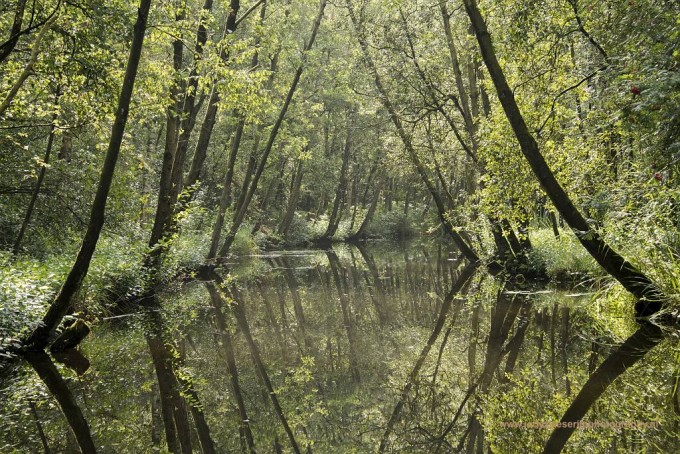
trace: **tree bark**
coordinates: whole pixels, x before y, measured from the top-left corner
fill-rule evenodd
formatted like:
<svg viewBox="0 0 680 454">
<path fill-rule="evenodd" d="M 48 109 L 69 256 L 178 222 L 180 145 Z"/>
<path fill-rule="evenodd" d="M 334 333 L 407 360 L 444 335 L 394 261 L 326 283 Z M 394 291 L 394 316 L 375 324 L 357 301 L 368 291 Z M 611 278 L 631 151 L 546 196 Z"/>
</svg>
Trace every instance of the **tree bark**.
<svg viewBox="0 0 680 454">
<path fill-rule="evenodd" d="M 39 418 L 35 404 L 33 400 L 29 400 L 29 405 L 30 409 L 35 421 L 36 429 L 38 432 L 39 437 L 44 450 L 44 454 L 50 454 L 51 450 L 50 450 L 48 441 L 46 436 L 44 432 L 42 424 Z"/>
<path fill-rule="evenodd" d="M 87 273 L 104 223 L 106 204 L 123 138 L 133 89 L 141 54 L 151 0 L 141 0 L 136 23 L 133 32 L 132 44 L 112 129 L 111 136 L 95 198 L 91 209 L 90 220 L 77 257 L 65 281 L 39 326 L 33 332 L 24 344 L 30 349 L 43 350 L 48 343 L 50 337 L 54 332 L 71 305 L 72 298 L 80 288 Z"/>
<path fill-rule="evenodd" d="M 213 87 L 208 106 L 202 125 L 189 172 L 186 179 L 185 186 L 190 187 L 194 186 L 199 180 L 210 142 L 218 111 L 218 105 L 220 101 L 220 95 L 217 87 Z M 231 0 L 229 7 L 229 13 L 224 34 L 226 35 L 234 32 L 236 28 L 236 16 L 240 8 L 240 0 Z M 220 54 L 220 59 L 225 62 L 230 58 L 225 47 Z M 260 25 L 263 24 L 266 8 L 266 2 L 261 7 Z M 194 193 L 193 190 L 189 198 Z"/>
<path fill-rule="evenodd" d="M 167 235 L 175 229 L 174 215 L 177 209 L 180 194 L 184 186 L 184 167 L 190 139 L 196 119 L 197 112 L 195 108 L 196 97 L 199 81 L 198 64 L 202 57 L 204 47 L 207 40 L 207 30 L 205 26 L 204 18 L 200 18 L 196 36 L 196 42 L 194 52 L 194 62 L 189 75 L 182 110 L 179 133 L 173 160 L 168 197 L 169 210 L 164 223 L 163 234 Z M 202 14 L 210 14 L 213 4 L 213 0 L 204 0 Z"/>
<path fill-rule="evenodd" d="M 180 92 L 181 88 L 179 82 L 175 82 L 172 86 L 170 92 L 170 97 L 173 103 L 167 110 L 166 117 L 166 125 L 165 144 L 162 162 L 156 210 L 155 216 L 149 243 L 151 250 L 147 259 L 147 265 L 153 268 L 158 265 L 159 258 L 163 249 L 158 243 L 164 235 L 166 222 L 172 210 L 170 199 L 170 191 L 172 183 L 172 170 L 179 132 L 180 114 L 182 107 L 180 100 Z M 184 45 L 181 34 L 173 41 L 173 69 L 176 76 L 180 73 L 183 66 L 183 51 Z M 184 10 L 180 7 L 175 19 L 179 22 L 184 19 Z"/>
<path fill-rule="evenodd" d="M 498 94 L 499 99 L 519 143 L 522 152 L 547 195 L 572 229 L 583 246 L 604 269 L 640 301 L 636 306 L 637 315 L 650 315 L 658 311 L 666 297 L 661 290 L 645 275 L 615 251 L 602 239 L 597 231 L 593 230 L 571 200 L 553 174 L 541 153 L 535 139 L 528 128 L 516 102 L 495 54 L 490 35 L 475 0 L 464 0 L 465 7 L 472 24 L 483 58 Z"/>
<path fill-rule="evenodd" d="M 445 32 L 451 62 L 454 73 L 456 86 L 458 92 L 462 114 L 472 145 L 473 150 L 477 150 L 477 145 L 475 133 L 474 120 L 468 99 L 467 92 L 465 88 L 455 45 L 453 38 L 450 22 L 450 17 L 444 0 L 439 0 L 439 5 Z"/>
<path fill-rule="evenodd" d="M 286 210 L 279 226 L 278 233 L 286 239 L 288 234 L 288 231 L 293 220 L 300 193 L 303 171 L 303 160 L 299 158 L 292 180 L 291 188 Z"/>
<path fill-rule="evenodd" d="M 1 45 L 0 46 L 0 63 L 4 61 L 13 51 L 21 35 L 21 29 L 23 22 L 24 11 L 25 11 L 26 0 L 18 0 L 15 9 L 14 17 L 8 40 Z"/>
<path fill-rule="evenodd" d="M 49 20 L 45 24 L 39 33 L 32 45 L 32 51 L 28 62 L 8 93 L 5 99 L 0 106 L 0 117 L 2 116 L 18 93 L 20 89 L 31 74 L 33 74 L 33 68 L 39 57 L 41 44 L 45 36 L 58 17 L 55 11 Z"/>
<path fill-rule="evenodd" d="M 359 228 L 355 233 L 348 238 L 348 241 L 352 241 L 362 239 L 366 236 L 366 232 L 376 212 L 380 197 L 381 191 L 386 179 L 383 175 L 376 177 L 377 181 L 375 186 L 374 191 L 373 197 L 370 204 L 367 212 Z"/>
<path fill-rule="evenodd" d="M 233 178 L 235 164 L 243 133 L 245 126 L 245 117 L 241 117 L 233 138 L 227 165 L 227 169 L 218 207 L 217 218 L 212 230 L 211 244 L 207 258 L 212 260 L 216 256 L 223 227 L 226 210 L 231 204 L 231 189 Z"/>
</svg>

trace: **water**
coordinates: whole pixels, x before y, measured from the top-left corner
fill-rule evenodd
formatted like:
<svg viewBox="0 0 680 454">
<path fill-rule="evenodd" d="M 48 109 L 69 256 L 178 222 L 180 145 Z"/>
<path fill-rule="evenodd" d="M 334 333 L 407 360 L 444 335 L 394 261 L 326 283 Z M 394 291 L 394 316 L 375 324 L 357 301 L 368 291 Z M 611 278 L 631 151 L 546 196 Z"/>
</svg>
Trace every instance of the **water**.
<svg viewBox="0 0 680 454">
<path fill-rule="evenodd" d="M 597 302 L 591 290 L 583 287 L 562 289 L 508 283 L 466 265 L 453 250 L 437 243 L 377 244 L 361 247 L 337 247 L 332 251 L 286 251 L 239 259 L 229 264 L 230 278 L 224 270 L 164 289 L 157 296 L 158 309 L 114 316 L 100 325 L 63 366 L 46 355 L 34 355 L 2 384 L 0 451 L 6 452 L 75 452 L 93 442 L 98 452 L 122 453 L 202 451 L 211 452 L 439 452 L 541 452 L 549 441 L 547 452 L 593 452 L 673 452 L 679 448 L 678 380 L 680 367 L 677 339 L 654 326 L 637 326 L 610 303 Z M 564 428 L 556 431 L 553 426 L 565 416 Z M 567 426 L 580 419 L 580 429 Z"/>
</svg>

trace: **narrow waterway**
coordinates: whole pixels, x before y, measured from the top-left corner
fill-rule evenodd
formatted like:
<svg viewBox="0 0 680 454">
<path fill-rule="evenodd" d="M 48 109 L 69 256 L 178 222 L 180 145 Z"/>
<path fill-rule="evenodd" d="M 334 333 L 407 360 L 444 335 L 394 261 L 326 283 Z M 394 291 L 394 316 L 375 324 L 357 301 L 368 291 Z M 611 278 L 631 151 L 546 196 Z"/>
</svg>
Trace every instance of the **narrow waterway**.
<svg viewBox="0 0 680 454">
<path fill-rule="evenodd" d="M 34 355 L 1 385 L 0 452 L 75 452 L 92 450 L 108 453 L 185 452 L 509 452 L 587 452 L 674 452 L 680 445 L 678 387 L 680 360 L 677 338 L 654 326 L 637 325 L 621 311 L 597 301 L 595 291 L 587 287 L 559 288 L 504 281 L 468 264 L 449 246 L 428 242 L 336 246 L 333 250 L 279 251 L 235 260 L 224 269 L 162 289 L 153 308 L 109 318 L 97 326 L 78 351 L 58 361 L 46 355 Z"/>
</svg>

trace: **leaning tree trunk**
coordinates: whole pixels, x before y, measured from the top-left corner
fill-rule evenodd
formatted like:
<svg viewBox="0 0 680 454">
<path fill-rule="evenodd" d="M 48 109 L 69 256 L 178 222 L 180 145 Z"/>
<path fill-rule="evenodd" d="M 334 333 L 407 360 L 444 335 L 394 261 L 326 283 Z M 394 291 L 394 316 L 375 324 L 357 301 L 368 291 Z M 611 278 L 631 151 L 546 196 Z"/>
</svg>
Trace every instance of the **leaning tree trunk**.
<svg viewBox="0 0 680 454">
<path fill-rule="evenodd" d="M 439 4 L 445 30 L 451 63 L 455 78 L 459 102 L 457 101 L 458 109 L 463 117 L 467 134 L 470 139 L 469 145 L 461 134 L 454 120 L 443 107 L 436 93 L 441 91 L 434 87 L 418 62 L 414 45 L 408 27 L 407 19 L 402 15 L 403 22 L 407 40 L 411 51 L 411 59 L 418 75 L 427 88 L 426 92 L 446 121 L 459 143 L 480 173 L 485 175 L 488 171 L 484 161 L 478 158 L 478 143 L 476 139 L 477 128 L 475 122 L 479 115 L 479 111 L 477 91 L 478 83 L 476 75 L 477 69 L 475 65 L 470 64 L 468 68 L 469 91 L 465 88 L 450 25 L 449 14 L 444 1 L 440 1 Z M 496 255 L 503 258 L 508 259 L 526 250 L 521 248 L 513 229 L 508 221 L 504 219 L 500 220 L 494 217 L 488 217 L 496 246 Z M 484 103 L 484 115 L 489 118 L 490 112 L 490 104 Z M 445 181 L 440 177 L 442 184 L 446 186 Z M 479 184 L 483 187 L 483 181 Z M 512 243 L 516 241 L 516 247 Z"/>
<path fill-rule="evenodd" d="M 193 66 L 188 77 L 186 91 L 182 108 L 179 132 L 176 144 L 170 177 L 169 191 L 167 198 L 168 207 L 165 216 L 162 235 L 169 235 L 175 228 L 174 217 L 181 192 L 184 186 L 184 165 L 189 145 L 189 141 L 196 121 L 197 111 L 195 107 L 200 77 L 198 73 L 198 68 L 208 36 L 205 23 L 202 19 L 197 27 Z M 214 0 L 204 0 L 203 13 L 209 14 L 212 10 Z"/>
<path fill-rule="evenodd" d="M 339 181 L 336 192 L 328 227 L 325 232 L 319 240 L 326 240 L 330 241 L 337 231 L 342 214 L 341 215 L 344 204 L 347 190 L 348 180 L 347 175 L 350 161 L 351 143 L 351 130 L 353 126 L 352 113 L 347 113 L 350 117 L 348 123 L 345 144 L 343 152 L 341 170 Z"/>
<path fill-rule="evenodd" d="M 92 207 L 88 226 L 75 262 L 62 286 L 41 323 L 26 340 L 25 344 L 29 349 L 40 350 L 44 349 L 52 335 L 71 306 L 71 299 L 80 288 L 87 273 L 104 223 L 107 200 L 126 125 L 132 93 L 140 59 L 146 26 L 151 0 L 141 0 L 137 20 L 134 26 L 132 44 L 112 129 L 111 136 L 95 198 Z"/>
<path fill-rule="evenodd" d="M 218 250 L 227 208 L 232 204 L 232 187 L 235 165 L 241 141 L 246 124 L 246 116 L 234 108 L 234 116 L 239 116 L 239 121 L 232 140 L 232 144 L 227 166 L 227 170 L 225 176 L 225 182 L 221 193 L 216 221 L 213 227 L 211 239 L 211 244 L 207 258 L 211 260 L 216 257 Z M 278 65 L 278 50 L 271 62 L 270 69 L 271 73 L 266 84 L 266 90 L 270 90 L 273 84 Z M 263 130 L 263 125 L 259 125 L 256 130 L 254 143 L 252 149 L 252 157 L 256 153 L 259 145 L 261 131 Z M 254 56 L 251 64 L 254 69 L 258 64 L 259 58 L 259 54 L 257 51 Z M 240 192 L 245 198 L 245 191 Z M 261 25 L 263 19 L 263 15 L 261 15 Z M 243 186 L 247 189 L 247 183 Z M 241 196 L 238 201 L 242 201 Z"/>
<path fill-rule="evenodd" d="M 213 130 L 217 118 L 218 108 L 221 99 L 218 88 L 215 85 L 210 96 L 207 109 L 195 149 L 190 169 L 185 182 L 185 187 L 192 187 L 199 181 L 200 175 L 205 161 Z M 236 16 L 240 8 L 240 0 L 231 0 L 229 7 L 229 15 L 225 27 L 224 36 L 233 33 L 236 29 Z M 230 59 L 226 47 L 220 52 L 220 59 L 226 63 Z M 260 24 L 261 26 L 264 20 L 266 9 L 266 3 L 261 7 Z M 188 202 L 193 196 L 193 190 L 189 195 Z"/>
<path fill-rule="evenodd" d="M 465 7 L 472 24 L 483 58 L 498 94 L 499 99 L 520 145 L 521 150 L 544 190 L 565 220 L 575 233 L 579 241 L 600 265 L 640 301 L 636 306 L 637 315 L 650 315 L 658 311 L 666 297 L 660 289 L 645 275 L 610 247 L 595 230 L 593 230 L 571 200 L 553 174 L 540 151 L 537 142 L 529 130 L 521 113 L 496 56 L 487 27 L 477 5 L 475 0 L 464 0 Z"/>
<path fill-rule="evenodd" d="M 439 193 L 427 174 L 425 167 L 412 144 L 411 139 L 406 132 L 395 108 L 390 99 L 369 51 L 369 46 L 363 29 L 354 10 L 351 0 L 347 0 L 347 5 L 350 17 L 355 30 L 366 65 L 371 72 L 376 86 L 380 94 L 382 104 L 389 113 L 390 118 L 408 154 L 418 173 L 428 189 L 437 208 L 440 220 L 445 230 L 452 238 L 463 255 L 472 262 L 477 262 L 480 258 L 455 229 L 446 215 L 447 209 Z"/>
<path fill-rule="evenodd" d="M 15 13 L 9 37 L 0 47 L 0 63 L 4 61 L 13 51 L 21 35 L 21 30 L 25 8 L 27 0 L 18 0 L 18 1 L 15 7 Z"/>
<path fill-rule="evenodd" d="M 288 235 L 288 231 L 291 225 L 295 212 L 300 193 L 303 173 L 303 159 L 298 159 L 298 163 L 292 179 L 289 198 L 286 210 L 278 228 L 278 233 L 286 239 Z"/>
<path fill-rule="evenodd" d="M 348 241 L 354 241 L 362 239 L 366 237 L 366 232 L 376 212 L 382 187 L 386 181 L 385 177 L 381 175 L 376 178 L 377 181 L 375 185 L 373 197 L 370 204 L 367 212 L 358 230 L 354 234 L 347 238 Z"/>
<path fill-rule="evenodd" d="M 224 185 L 221 194 L 218 206 L 217 217 L 213 229 L 211 237 L 211 244 L 207 258 L 212 260 L 216 256 L 227 209 L 231 204 L 232 199 L 231 194 L 231 190 L 236 160 L 242 137 L 245 126 L 245 117 L 241 117 L 238 124 L 232 140 L 230 154 L 228 159 L 227 168 Z"/>
<path fill-rule="evenodd" d="M 305 66 L 304 58 L 303 61 L 297 69 L 294 76 L 279 114 L 273 126 L 252 182 L 246 194 L 242 205 L 237 211 L 233 220 L 232 225 L 219 252 L 219 256 L 223 257 L 227 255 L 242 223 L 251 201 L 256 190 L 277 136 L 298 85 Z M 326 4 L 326 0 L 321 0 L 319 11 L 312 28 L 311 35 L 303 49 L 303 55 L 306 55 L 311 49 L 315 41 L 324 12 Z"/>
<path fill-rule="evenodd" d="M 40 54 L 41 43 L 47 33 L 58 17 L 56 10 L 43 27 L 36 38 L 32 45 L 32 49 L 29 60 L 24 69 L 20 74 L 18 78 L 12 86 L 9 92 L 2 103 L 0 105 L 0 116 L 2 116 L 18 93 L 25 82 L 34 72 L 34 67 Z"/>
<path fill-rule="evenodd" d="M 60 90 L 58 86 L 55 96 L 55 111 L 53 115 L 49 134 L 44 157 L 39 172 L 37 181 L 27 208 L 23 222 L 13 248 L 13 253 L 15 256 L 19 254 L 21 247 L 22 241 L 31 219 L 35 205 L 39 196 L 46 173 L 48 163 L 50 158 L 54 140 L 56 127 L 56 123 L 58 115 L 56 107 L 57 107 L 60 94 Z"/>
<path fill-rule="evenodd" d="M 180 101 L 180 84 L 174 83 L 170 90 L 170 97 L 174 103 L 166 109 L 166 126 L 164 150 L 162 160 L 156 210 L 149 243 L 151 250 L 146 258 L 148 267 L 152 268 L 157 265 L 162 251 L 159 243 L 164 234 L 166 222 L 170 215 L 172 208 L 170 198 L 171 180 L 173 164 L 178 137 L 182 105 Z M 179 73 L 183 66 L 183 53 L 184 45 L 181 35 L 173 41 L 173 69 L 175 74 Z M 184 19 L 184 13 L 180 8 L 174 19 L 178 22 Z"/>
</svg>

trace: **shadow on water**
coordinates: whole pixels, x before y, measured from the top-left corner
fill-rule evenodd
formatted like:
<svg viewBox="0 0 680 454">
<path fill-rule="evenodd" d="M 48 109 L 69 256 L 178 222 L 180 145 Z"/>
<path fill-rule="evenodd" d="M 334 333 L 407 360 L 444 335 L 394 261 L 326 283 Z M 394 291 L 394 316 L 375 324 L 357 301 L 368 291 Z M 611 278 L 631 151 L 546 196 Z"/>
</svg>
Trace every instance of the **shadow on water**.
<svg viewBox="0 0 680 454">
<path fill-rule="evenodd" d="M 559 452 L 566 448 L 577 452 L 594 443 L 604 452 L 677 447 L 680 415 L 678 348 L 656 325 L 642 325 L 622 343 L 592 310 L 591 298 L 545 288 L 537 289 L 503 281 L 470 264 L 441 244 L 363 245 L 356 247 L 265 254 L 230 269 L 213 271 L 197 280 L 158 294 L 154 308 L 99 326 L 80 348 L 60 360 L 71 370 L 55 365 L 47 354 L 32 354 L 25 358 L 36 374 L 22 366 L 2 390 L 0 450 L 59 452 L 65 451 L 132 452 L 333 452 Z M 573 423 L 622 420 L 628 416 L 660 423 L 654 428 L 582 430 Z M 560 427 L 529 427 L 532 423 L 560 419 Z M 63 432 L 61 412 L 66 417 L 70 433 Z"/>
</svg>

